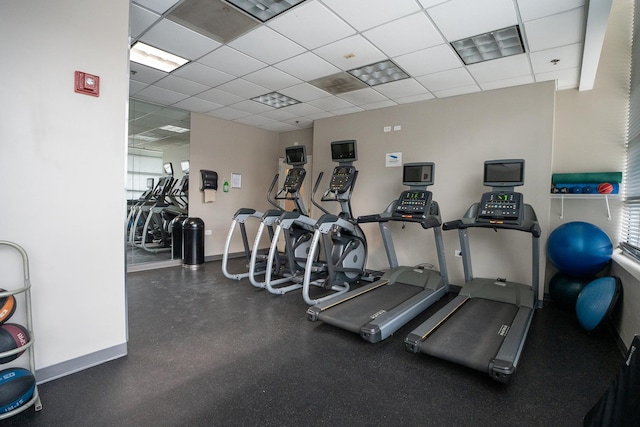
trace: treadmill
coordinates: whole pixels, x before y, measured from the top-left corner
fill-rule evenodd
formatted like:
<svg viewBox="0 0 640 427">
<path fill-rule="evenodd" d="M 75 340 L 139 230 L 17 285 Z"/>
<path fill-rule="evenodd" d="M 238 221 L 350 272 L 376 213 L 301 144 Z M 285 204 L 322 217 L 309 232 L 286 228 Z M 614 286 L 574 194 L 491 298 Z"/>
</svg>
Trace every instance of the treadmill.
<svg viewBox="0 0 640 427">
<path fill-rule="evenodd" d="M 480 202 L 472 205 L 462 219 L 444 223 L 442 229 L 449 230 L 458 229 L 465 279 L 465 283 L 456 297 L 408 335 L 405 340 L 405 349 L 411 352 L 425 354 L 443 359 L 487 373 L 496 381 L 507 383 L 516 370 L 538 301 L 539 263 L 539 239 L 541 232 L 533 207 L 523 202 L 523 194 L 513 191 L 514 187 L 524 184 L 524 159 L 510 160 L 487 160 L 484 165 L 484 185 L 492 187 L 492 191 L 483 194 Z M 472 273 L 468 229 L 476 227 L 490 228 L 495 230 L 518 231 L 532 234 L 532 286 L 508 281 L 503 278 L 474 278 Z"/>
<path fill-rule="evenodd" d="M 432 199 L 432 194 L 426 187 L 433 184 L 434 163 L 408 163 L 403 166 L 403 184 L 411 188 L 402 192 L 397 200 L 392 201 L 383 213 L 358 217 L 358 223 L 378 222 L 390 267 L 378 280 L 329 300 L 310 307 L 307 311 L 307 316 L 310 321 L 321 321 L 357 333 L 368 342 L 374 343 L 384 340 L 447 293 L 448 289 L 447 273 L 441 228 L 441 221 L 438 203 Z M 389 226 L 390 221 L 419 224 L 424 230 L 433 229 L 439 265 L 439 271 L 426 264 L 413 267 L 399 266 Z"/>
</svg>

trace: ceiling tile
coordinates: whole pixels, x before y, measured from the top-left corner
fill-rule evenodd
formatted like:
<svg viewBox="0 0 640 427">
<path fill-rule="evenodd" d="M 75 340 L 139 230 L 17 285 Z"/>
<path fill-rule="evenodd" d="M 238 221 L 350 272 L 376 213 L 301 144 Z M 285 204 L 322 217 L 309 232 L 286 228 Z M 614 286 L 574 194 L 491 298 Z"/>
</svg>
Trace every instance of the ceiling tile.
<svg viewBox="0 0 640 427">
<path fill-rule="evenodd" d="M 520 12 L 521 20 L 526 21 L 536 19 L 577 8 L 585 5 L 585 0 L 564 0 L 560 1 L 556 0 L 517 0 L 518 8 Z"/>
<path fill-rule="evenodd" d="M 461 67 L 463 64 L 458 56 L 448 44 L 441 45 L 393 58 L 394 61 L 404 70 L 414 77 Z"/>
<path fill-rule="evenodd" d="M 500 80 L 483 83 L 479 83 L 480 87 L 484 90 L 491 90 L 521 85 L 530 84 L 535 82 L 533 76 L 528 75 L 526 76 L 516 77 L 516 78 Z"/>
<path fill-rule="evenodd" d="M 345 108 L 352 107 L 353 104 L 343 99 L 333 96 L 328 97 L 309 102 L 307 103 L 323 110 L 328 111 Z"/>
<path fill-rule="evenodd" d="M 310 50 L 354 34 L 355 30 L 338 17 L 331 11 L 318 2 L 306 2 L 286 13 L 281 15 L 270 21 L 268 25 L 285 36 L 295 41 L 304 47 Z"/>
<path fill-rule="evenodd" d="M 273 107 L 255 101 L 249 100 L 244 100 L 230 106 L 230 107 L 240 111 L 244 111 L 253 114 L 257 114 L 273 110 Z"/>
<path fill-rule="evenodd" d="M 454 0 L 431 8 L 427 12 L 435 24 L 449 41 L 453 41 L 514 25 L 518 22 L 513 0 Z"/>
<path fill-rule="evenodd" d="M 366 110 L 372 110 L 376 109 L 385 108 L 397 105 L 396 103 L 390 100 L 384 100 L 386 101 L 382 101 L 374 103 L 361 105 L 362 108 Z"/>
<path fill-rule="evenodd" d="M 129 94 L 132 95 L 136 93 L 144 88 L 148 86 L 148 84 L 140 82 L 130 79 L 129 82 Z"/>
<path fill-rule="evenodd" d="M 339 72 L 340 70 L 323 59 L 310 52 L 294 57 L 275 65 L 279 69 L 288 73 L 304 81 L 309 81 L 321 77 Z"/>
<path fill-rule="evenodd" d="M 359 31 L 363 31 L 373 27 L 410 14 L 420 10 L 418 4 L 413 0 L 393 0 L 393 6 L 389 8 L 389 0 L 323 0 L 324 4 L 333 10 Z"/>
<path fill-rule="evenodd" d="M 284 121 L 284 120 L 293 119 L 297 118 L 298 116 L 286 111 L 283 111 L 281 107 L 280 109 L 271 109 L 271 111 L 268 111 L 260 114 L 261 116 L 269 118 L 273 120 Z"/>
<path fill-rule="evenodd" d="M 302 102 L 307 102 L 315 100 L 322 98 L 329 97 L 329 93 L 326 92 L 310 84 L 306 83 L 302 83 L 291 87 L 280 90 L 282 94 L 298 100 Z"/>
<path fill-rule="evenodd" d="M 457 69 L 431 74 L 416 78 L 420 83 L 433 93 L 437 91 L 445 90 L 457 87 L 467 86 L 475 83 L 473 79 L 465 68 L 458 68 Z"/>
<path fill-rule="evenodd" d="M 134 3 L 138 4 L 160 14 L 162 14 L 168 10 L 180 0 L 135 0 Z"/>
<path fill-rule="evenodd" d="M 585 27 L 585 15 L 584 8 L 579 8 L 567 12 L 531 21 L 525 23 L 526 37 L 530 51 L 534 52 L 555 47 L 583 42 Z"/>
<path fill-rule="evenodd" d="M 226 92 L 246 98 L 252 98 L 270 92 L 268 89 L 242 79 L 238 79 L 225 83 L 217 87 L 217 88 Z"/>
<path fill-rule="evenodd" d="M 340 96 L 338 97 L 349 102 L 354 105 L 360 106 L 373 103 L 385 101 L 388 99 L 385 96 L 378 92 L 370 88 L 366 88 L 338 95 Z"/>
<path fill-rule="evenodd" d="M 243 98 L 239 96 L 214 88 L 209 90 L 201 93 L 197 95 L 197 97 L 208 101 L 227 106 L 241 101 Z"/>
<path fill-rule="evenodd" d="M 162 71 L 151 68 L 134 62 L 130 62 L 130 78 L 133 80 L 149 84 L 153 83 L 168 75 L 167 73 Z"/>
<path fill-rule="evenodd" d="M 199 98 L 191 97 L 174 104 L 175 107 L 182 108 L 186 110 L 199 113 L 203 113 L 219 108 L 223 107 L 223 105 L 212 102 Z"/>
<path fill-rule="evenodd" d="M 258 126 L 268 124 L 275 123 L 275 121 L 271 119 L 257 115 L 252 115 L 248 116 L 233 120 L 236 122 L 245 124 L 253 126 Z"/>
<path fill-rule="evenodd" d="M 285 122 L 271 122 L 273 123 L 269 123 L 258 126 L 260 128 L 266 130 L 277 132 L 284 132 L 296 130 L 300 129 L 298 126 L 292 125 Z"/>
<path fill-rule="evenodd" d="M 261 26 L 229 43 L 229 46 L 268 64 L 273 64 L 284 60 L 304 52 L 304 48 L 270 28 L 266 26 Z"/>
<path fill-rule="evenodd" d="M 245 75 L 262 68 L 266 67 L 266 64 L 227 46 L 224 46 L 199 59 L 198 62 L 210 67 L 232 75 L 238 77 Z"/>
<path fill-rule="evenodd" d="M 327 112 L 321 112 L 321 113 L 310 115 L 304 116 L 307 118 L 313 120 L 318 120 L 330 117 L 334 117 L 335 115 L 331 113 Z"/>
<path fill-rule="evenodd" d="M 531 53 L 530 57 L 534 73 L 548 72 L 552 72 L 563 69 L 570 68 L 576 68 L 580 67 L 583 49 L 583 44 L 581 43 Z M 553 63 L 554 60 L 559 60 L 556 64 Z"/>
<path fill-rule="evenodd" d="M 444 3 L 451 0 L 419 0 L 420 4 L 425 8 L 429 8 L 439 4 Z"/>
<path fill-rule="evenodd" d="M 364 32 L 362 35 L 368 39 L 381 50 L 389 56 L 396 56 L 442 44 L 444 41 L 438 30 L 434 26 L 429 19 L 422 11 Z"/>
<path fill-rule="evenodd" d="M 131 2 L 130 9 L 130 36 L 135 39 L 158 19 L 160 18 L 160 15 L 143 8 Z"/>
<path fill-rule="evenodd" d="M 367 40 L 363 37 L 359 35 L 352 36 L 314 50 L 314 53 L 336 66 L 342 70 L 348 70 L 378 62 L 387 58 L 383 53 Z M 352 57 L 348 56 L 355 55 Z"/>
<path fill-rule="evenodd" d="M 187 59 L 194 60 L 219 47 L 222 44 L 180 25 L 166 19 L 164 19 L 155 25 L 145 34 L 139 39 L 143 42 Z"/>
<path fill-rule="evenodd" d="M 282 110 L 298 116 L 304 116 L 321 113 L 321 110 L 311 105 L 307 104 L 299 103 L 301 104 L 296 104 L 281 108 Z"/>
<path fill-rule="evenodd" d="M 302 83 L 302 81 L 288 74 L 273 67 L 268 67 L 244 76 L 243 78 L 249 81 L 269 89 L 277 91 L 281 89 Z"/>
<path fill-rule="evenodd" d="M 438 98 L 443 98 L 462 95 L 478 92 L 481 90 L 476 84 L 473 85 L 465 86 L 434 92 L 434 95 Z"/>
<path fill-rule="evenodd" d="M 334 110 L 330 111 L 335 115 L 343 115 L 355 113 L 364 111 L 364 109 L 360 107 L 356 106 L 351 107 L 342 109 Z"/>
<path fill-rule="evenodd" d="M 207 115 L 227 120 L 232 120 L 236 119 L 250 115 L 250 113 L 234 109 L 230 107 L 224 107 L 219 109 L 218 109 L 205 113 Z"/>
<path fill-rule="evenodd" d="M 186 95 L 169 90 L 165 89 L 155 86 L 148 86 L 148 87 L 140 91 L 136 94 L 136 98 L 158 103 L 162 105 L 170 105 L 180 101 L 189 97 Z"/>
<path fill-rule="evenodd" d="M 156 86 L 191 96 L 204 91 L 208 89 L 208 87 L 202 84 L 191 81 L 177 76 L 170 75 L 155 83 Z"/>
<path fill-rule="evenodd" d="M 430 93 L 424 93 L 426 94 L 408 96 L 406 97 L 394 99 L 394 101 L 400 104 L 410 103 L 423 101 L 427 100 L 434 99 L 434 95 Z"/>
<path fill-rule="evenodd" d="M 468 70 L 478 83 L 482 83 L 531 75 L 531 70 L 526 54 L 520 54 L 511 56 L 473 64 L 468 66 Z"/>
<path fill-rule="evenodd" d="M 206 85 L 210 87 L 214 87 L 234 79 L 236 77 L 223 72 L 209 67 L 196 62 L 192 62 L 181 67 L 171 74 L 177 76 L 199 83 Z"/>
<path fill-rule="evenodd" d="M 401 98 L 414 95 L 418 95 L 424 93 L 428 93 L 428 91 L 417 81 L 413 79 L 406 79 L 375 86 L 375 90 L 392 99 Z"/>
</svg>

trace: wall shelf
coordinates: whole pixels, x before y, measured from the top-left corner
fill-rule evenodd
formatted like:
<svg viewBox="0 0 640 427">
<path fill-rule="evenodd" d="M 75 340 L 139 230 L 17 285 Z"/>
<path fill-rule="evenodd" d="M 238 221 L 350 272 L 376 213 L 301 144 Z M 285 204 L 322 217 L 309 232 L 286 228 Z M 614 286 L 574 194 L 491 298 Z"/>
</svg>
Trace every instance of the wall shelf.
<svg viewBox="0 0 640 427">
<path fill-rule="evenodd" d="M 564 219 L 564 203 L 565 199 L 569 200 L 574 199 L 604 199 L 607 213 L 607 219 L 611 221 L 611 216 L 609 200 L 620 197 L 620 194 L 582 194 L 560 193 L 553 193 L 549 195 L 551 199 L 561 199 L 561 208 L 560 219 Z"/>
</svg>

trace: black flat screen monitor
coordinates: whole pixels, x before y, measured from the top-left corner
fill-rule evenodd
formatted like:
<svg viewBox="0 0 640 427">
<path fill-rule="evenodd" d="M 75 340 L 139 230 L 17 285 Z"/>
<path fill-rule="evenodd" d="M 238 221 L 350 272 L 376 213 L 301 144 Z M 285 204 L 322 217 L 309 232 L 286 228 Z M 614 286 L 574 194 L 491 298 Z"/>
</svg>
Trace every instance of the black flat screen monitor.
<svg viewBox="0 0 640 427">
<path fill-rule="evenodd" d="M 434 172 L 435 166 L 433 162 L 422 162 L 418 163 L 407 163 L 403 165 L 403 185 L 410 186 L 429 186 L 434 184 Z"/>
<path fill-rule="evenodd" d="M 171 162 L 166 162 L 168 163 L 164 163 L 163 168 L 164 166 L 164 170 L 167 175 L 173 176 L 173 167 Z"/>
<path fill-rule="evenodd" d="M 352 162 L 357 160 L 357 147 L 356 140 L 344 140 L 340 141 L 335 141 L 331 142 L 331 155 L 332 161 L 340 163 Z"/>
<path fill-rule="evenodd" d="M 303 165 L 307 163 L 306 154 L 306 149 L 304 145 L 298 145 L 296 146 L 292 146 L 285 148 L 286 164 L 293 166 L 299 166 Z"/>
<path fill-rule="evenodd" d="M 484 166 L 484 172 L 483 185 L 491 187 L 509 187 L 522 186 L 524 183 L 524 159 L 508 159 L 506 160 L 497 160 L 485 161 Z"/>
</svg>

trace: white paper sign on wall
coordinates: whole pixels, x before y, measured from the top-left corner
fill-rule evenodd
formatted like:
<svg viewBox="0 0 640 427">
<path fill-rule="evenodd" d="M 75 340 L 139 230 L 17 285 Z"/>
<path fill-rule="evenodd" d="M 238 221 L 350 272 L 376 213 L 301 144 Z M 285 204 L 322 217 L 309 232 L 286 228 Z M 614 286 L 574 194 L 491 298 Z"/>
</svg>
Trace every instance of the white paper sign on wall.
<svg viewBox="0 0 640 427">
<path fill-rule="evenodd" d="M 392 153 L 386 153 L 385 158 L 385 166 L 388 167 L 398 167 L 402 166 L 402 152 L 396 152 Z"/>
</svg>

